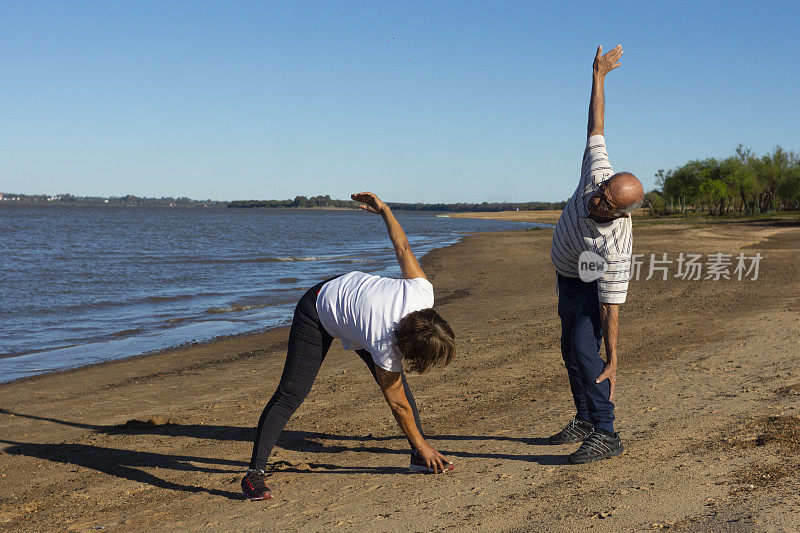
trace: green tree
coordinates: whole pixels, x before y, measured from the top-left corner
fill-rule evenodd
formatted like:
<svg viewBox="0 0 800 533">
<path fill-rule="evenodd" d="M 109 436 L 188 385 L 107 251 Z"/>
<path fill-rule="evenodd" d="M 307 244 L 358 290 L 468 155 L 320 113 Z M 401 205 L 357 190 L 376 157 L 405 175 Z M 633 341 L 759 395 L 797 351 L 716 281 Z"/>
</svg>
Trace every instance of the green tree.
<svg viewBox="0 0 800 533">
<path fill-rule="evenodd" d="M 792 168 L 790 168 L 786 175 L 778 185 L 777 192 L 782 200 L 783 205 L 783 209 L 787 210 L 792 209 L 796 210 L 800 209 L 800 164 L 796 161 Z"/>
<path fill-rule="evenodd" d="M 765 212 L 773 210 L 776 206 L 776 196 L 779 184 L 790 175 L 792 166 L 796 157 L 793 152 L 787 152 L 780 146 L 776 146 L 773 150 L 773 154 L 766 154 L 760 158 L 753 160 L 752 164 L 755 176 L 762 189 L 760 201 L 760 208 L 761 212 Z"/>
<path fill-rule="evenodd" d="M 666 204 L 660 192 L 656 188 L 646 194 L 644 204 L 648 207 L 649 211 L 649 215 L 652 216 L 655 214 L 663 214 L 666 209 Z"/>
<path fill-rule="evenodd" d="M 739 163 L 735 165 L 734 178 L 730 188 L 738 195 L 740 203 L 740 210 L 748 214 L 755 212 L 757 201 L 761 193 L 761 187 L 754 171 L 753 162 L 755 157 L 751 149 L 745 147 L 740 143 L 735 150 L 736 155 L 732 156 Z"/>
</svg>

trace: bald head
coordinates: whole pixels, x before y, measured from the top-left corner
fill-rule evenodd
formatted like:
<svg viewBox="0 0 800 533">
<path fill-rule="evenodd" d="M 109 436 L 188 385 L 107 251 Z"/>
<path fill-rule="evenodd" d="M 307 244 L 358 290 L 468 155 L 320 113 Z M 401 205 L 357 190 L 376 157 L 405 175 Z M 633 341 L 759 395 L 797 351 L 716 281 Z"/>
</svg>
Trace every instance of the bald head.
<svg viewBox="0 0 800 533">
<path fill-rule="evenodd" d="M 644 198 L 644 190 L 642 185 L 636 176 L 628 172 L 620 172 L 615 174 L 608 180 L 607 185 L 615 209 L 615 213 L 620 216 L 631 213 L 640 207 Z"/>
<path fill-rule="evenodd" d="M 602 182 L 587 203 L 587 207 L 592 218 L 597 221 L 607 221 L 627 216 L 641 206 L 644 198 L 644 191 L 640 182 L 633 174 L 626 172 L 621 172 L 611 176 L 608 180 Z"/>
</svg>

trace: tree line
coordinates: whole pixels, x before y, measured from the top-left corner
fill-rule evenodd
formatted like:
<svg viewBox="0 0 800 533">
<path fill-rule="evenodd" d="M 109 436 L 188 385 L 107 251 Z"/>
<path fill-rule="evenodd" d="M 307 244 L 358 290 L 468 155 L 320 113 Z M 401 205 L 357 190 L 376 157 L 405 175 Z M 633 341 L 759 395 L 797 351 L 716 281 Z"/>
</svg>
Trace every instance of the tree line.
<svg viewBox="0 0 800 533">
<path fill-rule="evenodd" d="M 132 195 L 103 197 L 87 196 L 77 196 L 66 193 L 55 195 L 34 195 L 0 192 L 0 201 L 12 203 L 37 204 L 107 205 L 128 206 L 200 207 L 261 208 L 357 208 L 357 204 L 350 199 L 344 200 L 333 199 L 328 195 L 308 196 L 297 196 L 293 199 L 281 200 L 248 200 L 225 202 L 210 200 L 196 200 L 185 197 L 171 197 L 151 198 Z M 517 210 L 561 210 L 567 202 L 493 202 L 471 203 L 410 203 L 386 202 L 394 210 L 450 212 L 482 211 L 489 212 Z"/>
<path fill-rule="evenodd" d="M 733 155 L 723 159 L 711 158 L 692 160 L 676 168 L 666 171 L 660 170 L 655 174 L 658 188 L 646 193 L 645 206 L 649 208 L 651 215 L 693 212 L 705 212 L 718 215 L 735 212 L 747 214 L 777 211 L 800 210 L 800 156 L 777 145 L 771 153 L 760 156 L 740 144 Z"/>
<path fill-rule="evenodd" d="M 541 210 L 562 209 L 567 202 L 493 202 L 471 203 L 408 203 L 386 202 L 391 209 L 398 210 L 421 211 L 454 212 L 478 211 L 489 212 L 517 210 L 527 211 L 532 210 Z M 342 200 L 332 199 L 329 195 L 308 197 L 304 196 L 297 196 L 292 200 L 249 200 L 228 202 L 226 207 L 237 208 L 287 208 L 312 207 L 356 208 L 357 204 L 351 200 Z"/>
<path fill-rule="evenodd" d="M 155 198 L 132 195 L 102 197 L 94 196 L 78 196 L 66 193 L 62 193 L 54 195 L 40 194 L 29 194 L 0 192 L 0 200 L 7 202 L 16 202 L 26 204 L 63 204 L 86 205 L 132 206 L 199 207 L 220 207 L 226 205 L 222 202 L 210 200 L 196 200 L 185 197 L 165 197 Z"/>
<path fill-rule="evenodd" d="M 226 207 L 235 208 L 294 208 L 323 207 L 346 208 L 354 207 L 354 202 L 351 200 L 339 200 L 333 199 L 328 195 L 319 195 L 310 197 L 302 196 L 297 196 L 292 200 L 244 200 L 227 202 Z"/>
</svg>

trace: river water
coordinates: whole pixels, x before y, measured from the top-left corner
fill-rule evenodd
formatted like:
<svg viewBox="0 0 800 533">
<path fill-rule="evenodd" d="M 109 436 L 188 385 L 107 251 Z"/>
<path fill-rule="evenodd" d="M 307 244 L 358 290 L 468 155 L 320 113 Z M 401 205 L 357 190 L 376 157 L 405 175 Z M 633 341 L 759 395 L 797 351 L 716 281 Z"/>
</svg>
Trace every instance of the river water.
<svg viewBox="0 0 800 533">
<path fill-rule="evenodd" d="M 381 217 L 356 210 L 325 210 L 60 206 L 1 206 L 0 211 L 0 274 L 0 383 L 40 373 L 155 351 L 185 343 L 266 329 L 288 323 L 296 301 L 306 288 L 325 278 L 355 269 L 394 277 L 400 274 Z M 469 233 L 530 228 L 535 224 L 502 221 L 438 218 L 431 213 L 395 212 L 418 258 L 436 248 L 453 244 Z"/>
</svg>

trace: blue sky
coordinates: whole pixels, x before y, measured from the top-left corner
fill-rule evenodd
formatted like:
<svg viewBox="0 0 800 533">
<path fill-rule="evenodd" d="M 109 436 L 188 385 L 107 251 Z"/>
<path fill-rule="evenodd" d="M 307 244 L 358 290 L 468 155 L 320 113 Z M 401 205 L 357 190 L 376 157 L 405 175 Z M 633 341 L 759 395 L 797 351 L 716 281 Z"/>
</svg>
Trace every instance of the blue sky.
<svg viewBox="0 0 800 533">
<path fill-rule="evenodd" d="M 430 202 L 563 200 L 574 190 L 584 143 L 592 57 L 598 43 L 609 49 L 621 41 L 625 50 L 621 66 L 607 78 L 606 140 L 614 168 L 635 172 L 650 190 L 657 168 L 671 168 L 691 158 L 729 155 L 740 142 L 762 154 L 778 144 L 799 150 L 800 47 L 796 38 L 800 9 L 798 2 L 585 2 L 149 2 L 4 2 L 0 3 L 0 191 L 92 195 L 183 196 L 218 199 L 292 198 L 296 195 L 329 194 L 337 199 L 367 188 L 392 201 Z"/>
</svg>

